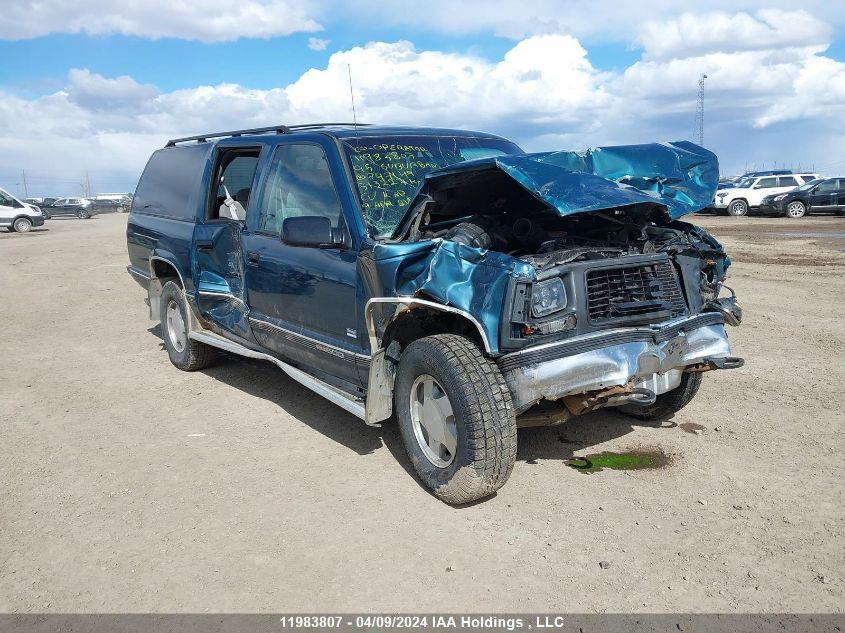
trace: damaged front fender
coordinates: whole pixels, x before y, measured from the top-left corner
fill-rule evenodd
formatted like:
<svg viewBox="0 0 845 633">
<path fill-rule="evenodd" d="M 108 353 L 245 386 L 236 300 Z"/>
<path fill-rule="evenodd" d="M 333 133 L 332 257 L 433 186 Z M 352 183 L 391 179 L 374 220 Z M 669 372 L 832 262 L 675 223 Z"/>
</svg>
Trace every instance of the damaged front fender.
<svg viewBox="0 0 845 633">
<path fill-rule="evenodd" d="M 498 333 L 507 290 L 511 280 L 532 280 L 535 275 L 534 268 L 528 263 L 503 253 L 479 249 L 448 240 L 434 239 L 420 242 L 391 244 L 375 244 L 363 268 L 365 282 L 374 297 L 385 297 L 384 302 L 390 304 L 402 303 L 391 298 L 414 298 L 431 301 L 464 316 L 478 328 L 487 352 L 496 355 L 499 351 Z M 381 339 L 388 319 L 386 314 L 376 315 L 374 305 L 370 310 L 368 327 L 372 327 L 377 342 Z"/>
</svg>

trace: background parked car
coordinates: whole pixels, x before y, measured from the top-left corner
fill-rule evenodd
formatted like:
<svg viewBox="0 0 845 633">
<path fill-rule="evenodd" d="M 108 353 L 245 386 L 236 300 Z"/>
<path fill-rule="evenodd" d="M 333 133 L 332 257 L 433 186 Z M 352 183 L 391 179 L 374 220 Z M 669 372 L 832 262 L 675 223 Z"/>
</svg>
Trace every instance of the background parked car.
<svg viewBox="0 0 845 633">
<path fill-rule="evenodd" d="M 40 208 L 45 219 L 50 219 L 51 215 L 46 211 L 45 211 L 44 207 L 48 206 L 57 200 L 59 198 L 51 197 L 45 197 L 43 198 L 35 197 L 33 198 L 28 198 L 24 199 L 24 202 L 31 205 L 34 205 Z"/>
<path fill-rule="evenodd" d="M 128 212 L 131 205 L 131 197 L 127 194 L 98 194 L 89 198 L 97 210 L 102 213 L 113 212 L 123 213 Z"/>
<path fill-rule="evenodd" d="M 818 174 L 791 174 L 785 175 L 750 177 L 743 180 L 734 188 L 720 191 L 716 194 L 713 204 L 717 211 L 724 211 L 733 216 L 744 216 L 751 210 L 758 209 L 764 198 L 769 195 L 775 195 L 789 191 L 814 179 L 818 179 Z"/>
<path fill-rule="evenodd" d="M 845 178 L 828 178 L 813 180 L 791 191 L 782 194 L 770 195 L 764 198 L 760 206 L 760 211 L 783 214 L 791 218 L 799 218 L 810 212 L 832 212 L 845 213 Z"/>
<path fill-rule="evenodd" d="M 42 208 L 47 210 L 51 217 L 62 216 L 75 216 L 81 219 L 87 219 L 98 214 L 98 210 L 96 209 L 91 201 L 85 198 L 63 198 L 57 200 L 53 203 Z"/>
<path fill-rule="evenodd" d="M 0 188 L 0 227 L 4 227 L 13 232 L 19 232 L 24 233 L 29 231 L 35 226 L 40 226 L 44 224 L 44 217 L 40 210 L 37 206 L 24 203 L 11 194 Z"/>
</svg>

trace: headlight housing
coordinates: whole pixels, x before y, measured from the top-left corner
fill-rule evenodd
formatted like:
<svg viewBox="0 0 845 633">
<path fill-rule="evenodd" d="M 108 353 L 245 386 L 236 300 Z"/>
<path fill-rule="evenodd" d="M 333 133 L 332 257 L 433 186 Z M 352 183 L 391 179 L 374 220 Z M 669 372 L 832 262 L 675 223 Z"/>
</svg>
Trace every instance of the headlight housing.
<svg viewBox="0 0 845 633">
<path fill-rule="evenodd" d="M 773 200 L 776 202 L 777 202 L 785 198 L 787 194 L 781 194 L 776 196 L 775 196 Z"/>
<path fill-rule="evenodd" d="M 553 278 L 533 285 L 531 297 L 531 312 L 534 317 L 541 317 L 563 309 L 566 305 L 567 300 L 565 288 L 563 282 L 560 278 Z"/>
</svg>

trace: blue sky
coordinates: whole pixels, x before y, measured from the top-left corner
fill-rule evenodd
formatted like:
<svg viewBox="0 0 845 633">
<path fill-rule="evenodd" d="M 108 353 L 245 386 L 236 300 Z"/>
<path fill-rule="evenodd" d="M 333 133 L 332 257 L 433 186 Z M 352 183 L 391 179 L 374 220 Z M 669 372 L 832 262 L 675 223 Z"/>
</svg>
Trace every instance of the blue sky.
<svg viewBox="0 0 845 633">
<path fill-rule="evenodd" d="M 707 72 L 705 146 L 716 151 L 726 173 L 780 164 L 815 168 L 832 175 L 845 171 L 842 122 L 845 111 L 845 9 L 812 0 L 808 3 L 713 1 L 697 10 L 687 3 L 653 2 L 645 16 L 633 3 L 536 0 L 472 2 L 437 0 L 426 2 L 360 0 L 353 5 L 332 1 L 243 0 L 237 4 L 220 0 L 187 3 L 80 0 L 7 0 L 0 45 L 0 186 L 20 192 L 25 169 L 31 195 L 76 195 L 86 172 L 95 190 L 132 190 L 148 154 L 170 137 L 222 128 L 349 118 L 347 64 L 352 67 L 359 118 L 372 122 L 470 127 L 505 134 L 530 151 L 693 138 L 696 86 L 699 73 Z"/>
</svg>

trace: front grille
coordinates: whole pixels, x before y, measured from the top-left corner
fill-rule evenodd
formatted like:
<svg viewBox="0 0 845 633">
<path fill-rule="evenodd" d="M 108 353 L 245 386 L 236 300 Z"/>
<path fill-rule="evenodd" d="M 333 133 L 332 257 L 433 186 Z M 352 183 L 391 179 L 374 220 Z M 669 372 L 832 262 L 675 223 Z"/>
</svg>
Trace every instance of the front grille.
<svg viewBox="0 0 845 633">
<path fill-rule="evenodd" d="M 647 318 L 667 318 L 683 315 L 686 311 L 686 306 L 675 271 L 669 262 L 619 268 L 588 271 L 586 277 L 588 314 L 591 321 L 600 322 L 615 320 L 641 321 Z"/>
</svg>

